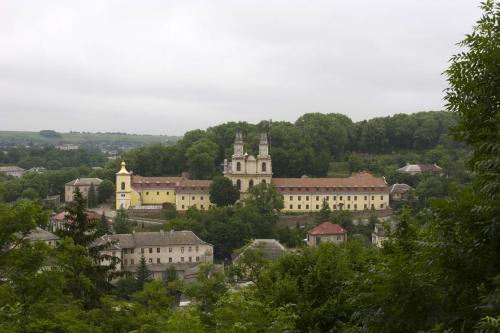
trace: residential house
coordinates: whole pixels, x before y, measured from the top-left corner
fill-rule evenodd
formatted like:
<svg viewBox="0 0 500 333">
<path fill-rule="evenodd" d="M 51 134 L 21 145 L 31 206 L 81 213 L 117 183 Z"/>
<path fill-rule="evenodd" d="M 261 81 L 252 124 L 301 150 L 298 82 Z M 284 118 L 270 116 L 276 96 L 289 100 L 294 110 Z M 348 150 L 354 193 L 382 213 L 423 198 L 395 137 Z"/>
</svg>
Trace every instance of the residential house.
<svg viewBox="0 0 500 333">
<path fill-rule="evenodd" d="M 19 178 L 23 175 L 26 170 L 17 166 L 1 166 L 0 169 L 0 173 L 2 173 L 8 176 L 13 176 L 11 177 Z"/>
<path fill-rule="evenodd" d="M 276 261 L 287 251 L 285 247 L 278 241 L 274 239 L 254 239 L 239 252 L 233 259 L 233 263 L 236 264 L 240 261 L 241 256 L 244 254 L 247 249 L 253 249 L 257 250 L 261 252 L 263 256 L 263 258 L 269 261 Z"/>
<path fill-rule="evenodd" d="M 179 277 L 183 277 L 186 271 L 202 263 L 213 264 L 213 246 L 203 241 L 191 231 L 173 231 L 145 232 L 135 232 L 128 234 L 120 234 L 104 235 L 98 240 L 98 244 L 102 244 L 107 242 L 111 242 L 112 246 L 102 253 L 118 258 L 122 263 L 119 269 L 131 272 L 136 272 L 139 266 L 142 255 L 146 259 L 146 263 L 154 278 L 162 278 L 166 273 L 170 266 L 175 267 Z"/>
<path fill-rule="evenodd" d="M 443 174 L 443 169 L 436 164 L 411 164 L 407 163 L 407 165 L 401 168 L 397 169 L 398 172 L 407 174 L 412 175 L 426 174 L 441 175 Z"/>
<path fill-rule="evenodd" d="M 39 227 L 38 227 L 28 234 L 25 238 L 31 242 L 42 241 L 44 242 L 51 247 L 56 247 L 58 243 L 59 239 L 56 235 Z"/>
<path fill-rule="evenodd" d="M 102 182 L 102 180 L 98 178 L 79 178 L 65 184 L 65 202 L 72 202 L 74 197 L 74 192 L 76 191 L 77 187 L 86 198 L 92 185 L 93 185 L 97 196 L 98 187 Z"/>
<path fill-rule="evenodd" d="M 411 189 L 412 191 L 412 187 L 408 185 L 403 183 L 401 184 L 396 183 L 391 186 L 390 191 L 390 196 L 391 200 L 398 201 L 400 201 L 406 199 L 408 194 Z"/>
<path fill-rule="evenodd" d="M 320 243 L 325 242 L 341 243 L 347 240 L 347 231 L 339 225 L 327 221 L 320 224 L 309 231 L 307 237 L 307 243 L 309 247 L 317 247 Z"/>
</svg>

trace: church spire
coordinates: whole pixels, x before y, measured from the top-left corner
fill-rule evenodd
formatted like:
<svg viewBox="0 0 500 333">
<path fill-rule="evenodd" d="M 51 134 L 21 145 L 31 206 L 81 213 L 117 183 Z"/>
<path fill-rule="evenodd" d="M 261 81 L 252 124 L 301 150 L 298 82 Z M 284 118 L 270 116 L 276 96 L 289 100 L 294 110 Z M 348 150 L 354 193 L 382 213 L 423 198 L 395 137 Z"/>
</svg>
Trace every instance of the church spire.
<svg viewBox="0 0 500 333">
<path fill-rule="evenodd" d="M 234 144 L 234 156 L 242 156 L 243 154 L 243 138 L 241 130 L 237 130 L 236 133 Z"/>
<path fill-rule="evenodd" d="M 269 154 L 269 147 L 268 140 L 266 132 L 262 132 L 260 136 L 259 149 L 259 156 L 262 157 L 267 157 Z"/>
</svg>

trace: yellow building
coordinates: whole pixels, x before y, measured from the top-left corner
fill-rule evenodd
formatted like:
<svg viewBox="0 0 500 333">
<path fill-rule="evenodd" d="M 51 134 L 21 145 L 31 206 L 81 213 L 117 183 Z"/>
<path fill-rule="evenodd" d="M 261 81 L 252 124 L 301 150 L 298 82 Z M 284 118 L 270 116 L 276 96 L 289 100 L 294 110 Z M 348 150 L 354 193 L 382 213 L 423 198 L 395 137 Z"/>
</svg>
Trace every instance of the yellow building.
<svg viewBox="0 0 500 333">
<path fill-rule="evenodd" d="M 224 160 L 224 176 L 228 177 L 239 190 L 244 197 L 250 188 L 260 183 L 273 184 L 284 197 L 284 212 L 299 212 L 306 213 L 319 211 L 325 201 L 333 211 L 338 210 L 360 211 L 367 210 L 381 210 L 389 208 L 389 188 L 384 178 L 374 176 L 366 172 L 355 173 L 349 178 L 272 178 L 272 164 L 267 137 L 265 133 L 261 134 L 259 145 L 259 152 L 257 156 L 249 155 L 243 151 L 243 140 L 242 133 L 238 131 L 235 138 L 234 151 L 231 161 Z M 165 204 L 175 205 L 176 209 L 182 211 L 194 206 L 199 209 L 210 209 L 213 205 L 209 199 L 210 180 L 193 180 L 182 177 L 145 177 L 134 175 L 126 169 L 125 162 L 122 162 L 121 169 L 116 175 L 116 207 L 127 209 L 131 207 L 159 207 Z"/>
</svg>

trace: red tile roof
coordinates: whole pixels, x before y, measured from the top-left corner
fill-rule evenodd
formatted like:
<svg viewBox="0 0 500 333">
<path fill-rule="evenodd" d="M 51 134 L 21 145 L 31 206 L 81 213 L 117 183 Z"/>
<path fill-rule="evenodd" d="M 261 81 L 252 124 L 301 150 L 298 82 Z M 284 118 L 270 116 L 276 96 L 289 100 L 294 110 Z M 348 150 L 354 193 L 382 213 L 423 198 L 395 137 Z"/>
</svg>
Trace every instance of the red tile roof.
<svg viewBox="0 0 500 333">
<path fill-rule="evenodd" d="M 145 177 L 136 175 L 132 175 L 132 187 L 137 189 L 144 188 L 149 188 L 147 189 L 156 188 L 168 188 L 175 187 L 185 178 L 181 177 Z"/>
<path fill-rule="evenodd" d="M 386 191 L 388 192 L 389 189 L 383 177 L 376 177 L 367 172 L 361 172 L 359 173 L 353 173 L 351 177 L 341 178 L 310 178 L 306 177 L 302 178 L 273 178 L 272 183 L 278 191 L 285 191 L 302 190 L 307 188 L 311 188 L 315 191 L 335 190 L 336 191 L 351 191 L 357 189 L 367 190 Z"/>
<path fill-rule="evenodd" d="M 339 225 L 328 222 L 323 222 L 323 223 L 317 226 L 309 231 L 309 235 L 343 235 L 347 233 L 347 231 Z"/>
</svg>

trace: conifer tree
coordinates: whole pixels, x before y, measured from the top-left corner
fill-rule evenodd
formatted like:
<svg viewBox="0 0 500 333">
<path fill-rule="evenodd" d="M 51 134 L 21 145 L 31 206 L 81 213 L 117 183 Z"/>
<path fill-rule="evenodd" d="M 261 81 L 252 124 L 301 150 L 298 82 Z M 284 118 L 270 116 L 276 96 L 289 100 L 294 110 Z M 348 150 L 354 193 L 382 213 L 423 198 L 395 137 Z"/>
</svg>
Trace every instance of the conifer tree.
<svg viewBox="0 0 500 333">
<path fill-rule="evenodd" d="M 140 261 L 138 269 L 136 275 L 137 288 L 138 290 L 142 290 L 144 288 L 144 284 L 151 281 L 151 273 L 148 268 L 147 266 L 145 257 L 142 254 Z"/>
<path fill-rule="evenodd" d="M 95 208 L 97 205 L 97 199 L 96 190 L 93 183 L 91 183 L 88 193 L 87 198 L 88 207 L 91 208 Z"/>
<path fill-rule="evenodd" d="M 331 216 L 332 211 L 331 210 L 326 199 L 323 199 L 322 207 L 318 214 L 319 223 L 320 222 L 322 222 L 329 221 Z"/>
<path fill-rule="evenodd" d="M 108 222 L 104 212 L 103 212 L 101 216 L 101 218 L 97 227 L 97 232 L 99 236 L 101 236 L 109 233 L 110 232 Z"/>
<path fill-rule="evenodd" d="M 114 232 L 119 234 L 130 233 L 130 225 L 129 225 L 127 212 L 123 209 L 119 209 L 117 212 L 117 215 L 115 219 L 113 227 L 114 227 Z"/>
</svg>

